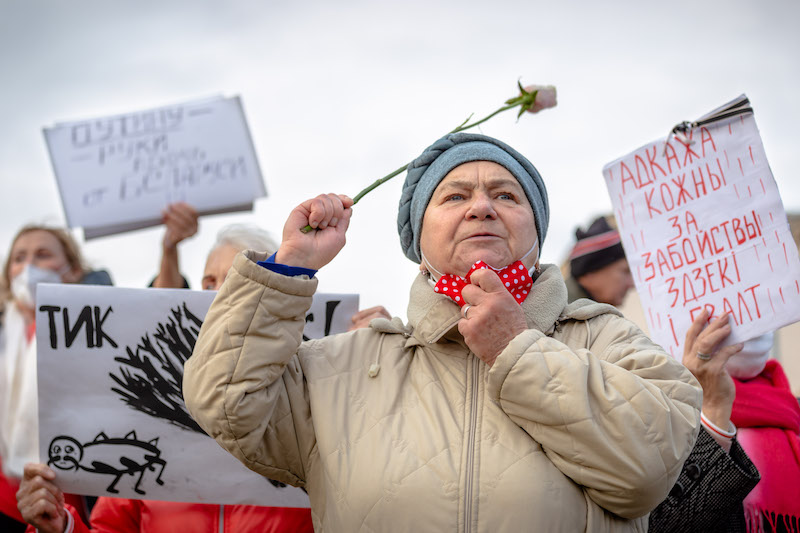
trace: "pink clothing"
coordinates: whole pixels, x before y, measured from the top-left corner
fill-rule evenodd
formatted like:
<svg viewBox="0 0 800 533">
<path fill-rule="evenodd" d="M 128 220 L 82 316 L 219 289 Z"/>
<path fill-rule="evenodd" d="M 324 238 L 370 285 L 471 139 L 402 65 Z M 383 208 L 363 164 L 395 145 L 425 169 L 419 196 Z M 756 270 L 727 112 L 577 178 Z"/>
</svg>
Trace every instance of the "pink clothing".
<svg viewBox="0 0 800 533">
<path fill-rule="evenodd" d="M 74 507 L 67 505 L 67 510 L 72 514 L 74 521 L 73 533 L 172 533 L 176 531 L 242 533 L 271 533 L 288 532 L 313 533 L 310 508 L 292 508 L 262 507 L 246 505 L 225 505 L 184 503 L 100 497 L 92 510 L 89 528 L 81 521 Z M 27 532 L 35 532 L 34 528 L 30 525 Z"/>
</svg>

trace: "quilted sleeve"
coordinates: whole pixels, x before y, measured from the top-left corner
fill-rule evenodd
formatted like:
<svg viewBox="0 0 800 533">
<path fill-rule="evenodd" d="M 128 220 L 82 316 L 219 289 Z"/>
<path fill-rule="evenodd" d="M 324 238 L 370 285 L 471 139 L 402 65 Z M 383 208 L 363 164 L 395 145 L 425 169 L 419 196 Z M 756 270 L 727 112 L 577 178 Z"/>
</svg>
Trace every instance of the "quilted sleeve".
<svg viewBox="0 0 800 533">
<path fill-rule="evenodd" d="M 251 469 L 269 478 L 303 487 L 309 451 L 314 447 L 314 435 L 305 383 L 296 353 L 301 342 L 305 314 L 311 305 L 317 282 L 304 276 L 288 277 L 264 269 L 243 253 L 236 258 L 205 319 L 192 355 L 185 365 L 183 384 L 186 407 L 199 425 L 223 447 Z M 256 260 L 262 259 L 257 253 L 245 252 Z"/>
<path fill-rule="evenodd" d="M 489 373 L 489 390 L 504 411 L 542 447 L 555 466 L 585 490 L 590 498 L 603 508 L 624 518 L 634 518 L 647 514 L 666 497 L 676 480 L 697 436 L 702 393 L 699 385 L 690 372 L 651 341 L 633 324 L 616 315 L 603 315 L 586 322 L 572 322 L 567 326 L 591 330 L 588 342 L 576 342 L 580 348 L 568 345 L 577 335 L 563 335 L 564 343 L 532 329 L 519 334 L 499 356 Z"/>
</svg>

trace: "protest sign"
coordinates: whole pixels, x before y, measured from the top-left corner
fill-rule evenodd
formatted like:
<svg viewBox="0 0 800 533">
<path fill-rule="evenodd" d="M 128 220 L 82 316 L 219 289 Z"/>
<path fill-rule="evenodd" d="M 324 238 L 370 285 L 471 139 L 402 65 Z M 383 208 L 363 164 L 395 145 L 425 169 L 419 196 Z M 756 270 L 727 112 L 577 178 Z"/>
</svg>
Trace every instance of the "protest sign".
<svg viewBox="0 0 800 533">
<path fill-rule="evenodd" d="M 346 332 L 352 324 L 351 318 L 358 310 L 358 295 L 351 294 L 315 293 L 312 304 L 305 317 L 304 340 L 321 338 L 332 333 Z"/>
<path fill-rule="evenodd" d="M 160 224 L 162 211 L 170 202 L 187 202 L 196 208 L 201 215 L 252 209 L 254 199 L 267 195 L 239 98 L 218 97 L 138 112 L 59 124 L 43 129 L 69 227 L 83 227 L 87 239 Z"/>
<path fill-rule="evenodd" d="M 216 292 L 161 289 L 136 289 L 60 284 L 41 284 L 37 291 L 37 322 L 40 460 L 56 470 L 58 485 L 66 492 L 90 495 L 187 502 L 309 507 L 308 497 L 302 490 L 267 480 L 248 469 L 205 434 L 189 415 L 182 398 L 183 365 L 191 353 L 204 318 Z M 314 305 L 320 309 L 321 332 L 328 326 L 330 333 L 340 332 L 339 324 L 348 324 L 357 303 L 357 295 L 332 295 L 316 294 Z"/>
<path fill-rule="evenodd" d="M 800 262 L 777 187 L 769 166 L 749 102 L 744 95 L 696 121 L 677 126 L 669 136 L 647 144 L 605 166 L 603 170 L 623 244 L 653 339 L 675 357 L 681 358 L 685 334 L 692 321 L 705 307 L 713 317 L 729 313 L 733 330 L 725 344 L 740 342 L 800 320 Z"/>
</svg>

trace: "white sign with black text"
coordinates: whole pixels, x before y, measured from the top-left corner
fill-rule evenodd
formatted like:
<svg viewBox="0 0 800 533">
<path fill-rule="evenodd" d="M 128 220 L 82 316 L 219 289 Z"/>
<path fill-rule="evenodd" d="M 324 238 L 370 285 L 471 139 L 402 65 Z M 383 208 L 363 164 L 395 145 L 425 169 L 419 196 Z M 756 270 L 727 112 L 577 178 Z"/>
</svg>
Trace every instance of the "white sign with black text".
<svg viewBox="0 0 800 533">
<path fill-rule="evenodd" d="M 209 99 L 107 117 L 63 123 L 43 129 L 69 227 L 83 227 L 87 239 L 160 224 L 163 209 L 171 203 L 185 202 L 195 207 L 201 215 L 252 209 L 254 199 L 267 195 L 240 99 L 216 97 Z"/>
<path fill-rule="evenodd" d="M 87 495 L 222 504 L 247 504 L 290 507 L 309 507 L 308 497 L 302 490 L 268 480 L 246 468 L 202 431 L 187 411 L 181 393 L 183 365 L 191 354 L 201 326 L 216 292 L 166 289 L 134 289 L 64 284 L 41 284 L 37 292 L 37 322 L 40 461 L 56 469 L 58 485 L 66 492 Z M 306 319 L 309 338 L 346 331 L 358 304 L 358 296 L 317 294 Z"/>
</svg>

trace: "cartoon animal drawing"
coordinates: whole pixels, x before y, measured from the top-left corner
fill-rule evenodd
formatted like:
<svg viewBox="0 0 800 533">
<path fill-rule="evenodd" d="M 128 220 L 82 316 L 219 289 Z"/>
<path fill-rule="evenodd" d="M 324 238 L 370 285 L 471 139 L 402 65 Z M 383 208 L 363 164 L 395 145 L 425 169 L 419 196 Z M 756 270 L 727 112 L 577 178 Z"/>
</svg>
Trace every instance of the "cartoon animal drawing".
<svg viewBox="0 0 800 533">
<path fill-rule="evenodd" d="M 65 471 L 82 470 L 87 472 L 114 476 L 113 480 L 106 489 L 109 493 L 120 493 L 116 486 L 124 474 L 133 476 L 139 473 L 133 490 L 139 494 L 146 495 L 145 491 L 139 487 L 147 470 L 155 472 L 160 466 L 155 482 L 161 485 L 165 484 L 161 479 L 167 463 L 160 456 L 161 452 L 157 446 L 158 437 L 146 442 L 138 439 L 134 430 L 120 438 L 110 438 L 101 431 L 91 442 L 82 444 L 71 436 L 62 435 L 54 438 L 50 443 L 48 464 Z"/>
</svg>

